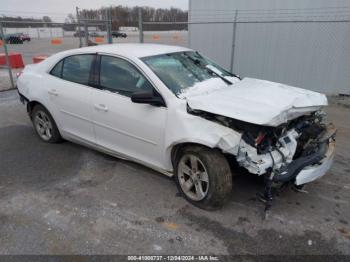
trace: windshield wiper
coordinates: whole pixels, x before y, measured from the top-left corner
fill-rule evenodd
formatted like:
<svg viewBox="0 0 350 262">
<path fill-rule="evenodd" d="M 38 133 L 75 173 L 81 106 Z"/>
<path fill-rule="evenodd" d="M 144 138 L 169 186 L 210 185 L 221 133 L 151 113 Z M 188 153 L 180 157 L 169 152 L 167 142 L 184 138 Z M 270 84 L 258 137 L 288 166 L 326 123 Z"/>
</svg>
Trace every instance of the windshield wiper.
<svg viewBox="0 0 350 262">
<path fill-rule="evenodd" d="M 220 71 L 213 66 L 209 64 L 205 66 L 206 69 L 220 78 L 226 83 L 230 85 L 234 84 L 223 76 L 222 75 Z"/>
<path fill-rule="evenodd" d="M 184 55 L 197 65 L 198 65 L 207 70 L 221 79 L 227 84 L 230 85 L 234 84 L 233 83 L 222 76 L 220 72 L 217 72 L 220 70 L 216 70 L 210 67 L 214 67 L 208 64 L 209 65 L 203 65 L 200 60 L 192 57 L 186 53 L 183 53 Z"/>
</svg>

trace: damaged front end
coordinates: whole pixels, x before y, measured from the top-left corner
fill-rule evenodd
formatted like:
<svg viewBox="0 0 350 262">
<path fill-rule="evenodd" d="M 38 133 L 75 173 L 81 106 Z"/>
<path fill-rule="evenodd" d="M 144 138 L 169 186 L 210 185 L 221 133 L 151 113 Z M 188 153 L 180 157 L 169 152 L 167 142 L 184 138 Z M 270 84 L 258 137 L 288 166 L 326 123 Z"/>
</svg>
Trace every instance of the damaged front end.
<svg viewBox="0 0 350 262">
<path fill-rule="evenodd" d="M 266 176 L 266 184 L 264 193 L 260 194 L 260 198 L 266 203 L 265 212 L 271 207 L 272 195 L 272 186 L 276 185 L 280 187 L 287 184 L 292 183 L 299 191 L 303 185 L 316 179 L 324 175 L 329 169 L 332 163 L 334 154 L 336 130 L 332 124 L 326 124 L 325 115 L 322 111 L 316 111 L 289 121 L 276 127 L 270 126 L 263 126 L 249 123 L 201 111 L 196 111 L 189 108 L 189 112 L 231 128 L 236 131 L 242 134 L 241 140 L 234 154 L 239 165 L 245 168 L 251 173 Z"/>
<path fill-rule="evenodd" d="M 263 126 L 242 121 L 198 110 L 194 110 L 188 107 L 188 112 L 211 121 L 217 122 L 242 134 L 242 138 L 238 146 L 231 152 L 225 148 L 225 153 L 234 154 L 239 165 L 245 168 L 251 173 L 259 175 L 269 174 L 274 173 L 274 182 L 293 182 L 297 185 L 301 185 L 310 182 L 325 173 L 329 168 L 331 164 L 334 152 L 336 130 L 332 124 L 326 124 L 324 111 L 317 111 L 297 118 L 289 121 L 276 127 L 272 126 Z"/>
<path fill-rule="evenodd" d="M 273 173 L 273 182 L 293 182 L 297 185 L 301 185 L 310 182 L 326 173 L 331 164 L 334 152 L 335 138 L 336 130 L 332 124 L 326 125 L 324 119 L 325 115 L 321 112 L 315 112 L 309 115 L 300 117 L 276 128 L 270 127 L 262 127 L 258 132 L 244 131 L 237 155 L 237 160 L 239 164 L 249 170 L 249 172 L 260 175 Z"/>
<path fill-rule="evenodd" d="M 237 160 L 239 164 L 247 169 L 252 173 L 266 176 L 266 180 L 265 188 L 263 193 L 258 193 L 258 198 L 265 203 L 265 218 L 272 205 L 273 195 L 272 186 L 276 185 L 280 188 L 289 183 L 293 183 L 297 191 L 301 191 L 304 184 L 308 183 L 324 175 L 330 169 L 334 156 L 335 140 L 336 130 L 332 124 L 325 124 L 325 114 L 322 112 L 314 112 L 312 114 L 300 117 L 276 128 L 270 127 L 263 127 L 252 132 L 247 129 L 244 130 L 237 156 Z"/>
</svg>

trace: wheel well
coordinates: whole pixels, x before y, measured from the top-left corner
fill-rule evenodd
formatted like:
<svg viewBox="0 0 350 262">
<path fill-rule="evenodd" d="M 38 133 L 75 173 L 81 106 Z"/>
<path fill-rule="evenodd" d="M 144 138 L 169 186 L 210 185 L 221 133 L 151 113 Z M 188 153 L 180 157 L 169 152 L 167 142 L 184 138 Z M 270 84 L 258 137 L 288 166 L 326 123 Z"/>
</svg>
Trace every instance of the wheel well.
<svg viewBox="0 0 350 262">
<path fill-rule="evenodd" d="M 173 147 L 171 151 L 171 161 L 174 168 L 175 168 L 176 159 L 184 148 L 188 146 L 194 146 L 207 148 L 215 150 L 219 150 L 224 156 L 229 164 L 232 172 L 233 174 L 237 173 L 237 169 L 241 169 L 240 168 L 237 161 L 235 156 L 227 153 L 225 153 L 219 148 L 212 148 L 202 144 L 194 143 L 189 143 L 181 143 L 174 146 Z"/>
<path fill-rule="evenodd" d="M 43 106 L 42 104 L 36 101 L 31 101 L 27 103 L 27 111 L 30 116 L 31 116 L 31 114 L 33 109 L 36 105 L 40 105 Z"/>
<path fill-rule="evenodd" d="M 186 142 L 188 143 L 181 143 L 176 145 L 172 147 L 171 154 L 171 161 L 174 168 L 175 168 L 175 164 L 177 156 L 179 155 L 184 148 L 190 146 L 195 146 L 200 147 L 211 148 L 202 144 L 194 143 Z"/>
</svg>

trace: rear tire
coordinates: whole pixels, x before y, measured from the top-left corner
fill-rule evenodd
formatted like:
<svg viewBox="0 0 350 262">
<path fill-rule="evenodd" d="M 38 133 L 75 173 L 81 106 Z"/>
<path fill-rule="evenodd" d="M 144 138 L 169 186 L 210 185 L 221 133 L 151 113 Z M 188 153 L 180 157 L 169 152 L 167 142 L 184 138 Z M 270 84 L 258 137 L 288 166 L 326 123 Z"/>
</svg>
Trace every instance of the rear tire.
<svg viewBox="0 0 350 262">
<path fill-rule="evenodd" d="M 34 128 L 40 139 L 44 141 L 44 142 L 53 143 L 59 143 L 63 141 L 56 124 L 54 120 L 51 115 L 46 108 L 41 105 L 36 105 L 33 109 L 31 113 L 31 118 Z"/>
<path fill-rule="evenodd" d="M 222 153 L 216 149 L 212 149 L 201 146 L 188 146 L 179 152 L 175 160 L 175 179 L 178 187 L 183 196 L 192 204 L 202 209 L 209 210 L 215 210 L 221 208 L 229 199 L 232 189 L 232 174 L 228 162 Z"/>
</svg>

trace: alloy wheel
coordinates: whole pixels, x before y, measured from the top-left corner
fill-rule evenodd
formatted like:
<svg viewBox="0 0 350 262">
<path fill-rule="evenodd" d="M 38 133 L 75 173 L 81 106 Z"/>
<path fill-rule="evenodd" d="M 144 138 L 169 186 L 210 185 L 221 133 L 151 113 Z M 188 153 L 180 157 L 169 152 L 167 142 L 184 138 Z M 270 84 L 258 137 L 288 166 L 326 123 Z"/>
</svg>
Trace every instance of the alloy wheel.
<svg viewBox="0 0 350 262">
<path fill-rule="evenodd" d="M 187 197 L 195 201 L 199 201 L 203 199 L 207 196 L 209 188 L 209 177 L 205 166 L 200 159 L 196 156 L 192 154 L 185 154 L 180 160 L 178 166 L 178 171 L 177 173 L 179 182 L 182 190 Z"/>
<path fill-rule="evenodd" d="M 35 113 L 34 121 L 35 127 L 39 135 L 43 140 L 47 141 L 51 139 L 52 135 L 52 124 L 49 117 L 48 116 L 45 112 L 41 111 L 37 111 L 36 115 Z"/>
</svg>

